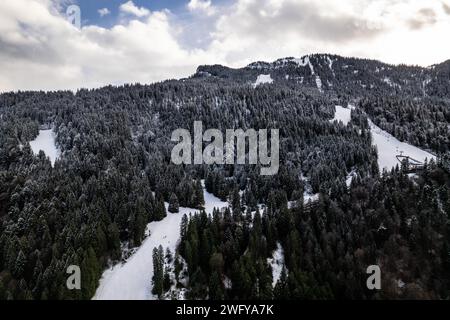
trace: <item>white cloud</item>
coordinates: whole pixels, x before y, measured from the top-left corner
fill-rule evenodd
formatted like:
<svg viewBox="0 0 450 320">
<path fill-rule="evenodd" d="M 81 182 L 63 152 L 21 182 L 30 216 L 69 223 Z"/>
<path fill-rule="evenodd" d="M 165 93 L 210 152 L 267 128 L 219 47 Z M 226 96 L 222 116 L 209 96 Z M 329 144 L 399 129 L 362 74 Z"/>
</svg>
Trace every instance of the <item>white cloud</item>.
<svg viewBox="0 0 450 320">
<path fill-rule="evenodd" d="M 450 30 L 450 21 L 440 1 L 426 2 L 419 0 L 347 0 L 343 1 L 327 0 L 316 1 L 306 0 L 238 0 L 230 9 L 219 17 L 209 51 L 213 51 L 224 60 L 236 67 L 257 60 L 272 60 L 285 56 L 300 56 L 305 54 L 329 52 L 343 55 L 373 58 L 392 63 L 402 63 L 428 65 L 450 59 L 450 43 L 442 40 L 447 37 L 444 29 Z M 436 17 L 431 19 L 423 17 L 423 9 L 432 10 Z M 415 19 L 419 20 L 413 29 Z"/>
<path fill-rule="evenodd" d="M 166 12 L 154 12 L 149 14 L 144 21 L 132 20 L 122 25 L 117 25 L 110 29 L 93 26 L 87 26 L 79 30 L 66 21 L 64 17 L 52 11 L 51 0 L 16 0 L 14 1 L 0 1 L 0 71 L 0 91 L 25 89 L 76 89 L 82 87 L 97 87 L 108 84 L 118 84 L 139 82 L 149 83 L 169 78 L 177 78 L 190 75 L 195 70 L 195 66 L 204 63 L 214 63 L 203 50 L 194 49 L 188 50 L 182 48 L 175 37 Z"/>
<path fill-rule="evenodd" d="M 120 11 L 124 13 L 130 14 L 140 18 L 148 16 L 150 13 L 151 12 L 147 9 L 143 7 L 137 7 L 131 0 L 127 2 L 120 5 Z"/>
<path fill-rule="evenodd" d="M 188 4 L 187 5 L 188 9 L 192 12 L 196 12 L 196 11 L 204 13 L 207 15 L 212 15 L 216 12 L 215 8 L 211 5 L 211 0 L 190 0 Z"/>
<path fill-rule="evenodd" d="M 35 89 L 71 89 L 137 82 L 146 83 L 172 78 L 178 78 L 191 75 L 198 65 L 218 63 L 238 67 L 257 60 L 269 61 L 288 56 L 300 56 L 311 53 L 326 52 L 379 59 L 386 62 L 428 65 L 450 59 L 450 42 L 446 41 L 450 27 L 450 16 L 441 2 L 424 2 L 420 0 L 347 0 L 338 2 L 334 0 L 236 0 L 233 5 L 217 8 L 215 19 L 203 19 L 192 14 L 192 20 L 182 19 L 166 10 L 151 12 L 147 9 L 137 7 L 130 1 L 121 5 L 120 11 L 129 15 L 121 23 L 109 28 L 88 25 L 78 30 L 67 22 L 60 7 L 60 0 L 17 0 L 0 2 L 0 91 Z M 208 40 L 199 46 L 197 37 Z"/>
<path fill-rule="evenodd" d="M 110 14 L 111 13 L 109 9 L 107 8 L 101 8 L 103 9 L 99 9 L 98 12 L 101 17 L 103 17 Z"/>
</svg>

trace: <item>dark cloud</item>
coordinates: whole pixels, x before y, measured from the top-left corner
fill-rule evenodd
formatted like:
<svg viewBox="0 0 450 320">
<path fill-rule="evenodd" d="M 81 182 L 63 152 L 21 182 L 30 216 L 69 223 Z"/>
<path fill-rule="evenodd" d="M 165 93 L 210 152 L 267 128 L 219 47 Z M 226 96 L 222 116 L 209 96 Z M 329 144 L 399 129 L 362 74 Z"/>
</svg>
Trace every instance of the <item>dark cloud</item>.
<svg viewBox="0 0 450 320">
<path fill-rule="evenodd" d="M 429 8 L 424 8 L 420 10 L 417 13 L 416 17 L 412 18 L 407 21 L 409 27 L 413 30 L 418 30 L 430 25 L 434 25 L 437 21 L 437 15 L 435 11 L 433 9 Z"/>
<path fill-rule="evenodd" d="M 21 41 L 13 40 L 6 34 L 0 33 L 0 56 L 4 59 L 17 59 L 27 61 L 39 62 L 45 64 L 52 64 L 59 63 L 63 60 L 60 54 L 57 53 L 53 39 L 47 35 L 43 36 L 45 34 L 43 30 L 38 30 L 27 24 L 19 22 L 17 25 L 18 27 L 18 32 L 23 38 Z"/>
</svg>

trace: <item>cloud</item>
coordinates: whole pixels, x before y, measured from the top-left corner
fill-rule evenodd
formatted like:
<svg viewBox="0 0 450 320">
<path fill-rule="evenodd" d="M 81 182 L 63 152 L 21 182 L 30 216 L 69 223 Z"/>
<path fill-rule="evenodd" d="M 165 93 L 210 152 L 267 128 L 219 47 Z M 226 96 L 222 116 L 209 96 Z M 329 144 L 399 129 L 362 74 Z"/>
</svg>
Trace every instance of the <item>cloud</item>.
<svg viewBox="0 0 450 320">
<path fill-rule="evenodd" d="M 437 15 L 435 11 L 433 9 L 429 8 L 423 8 L 418 11 L 416 17 L 413 18 L 408 21 L 408 23 L 411 29 L 420 29 L 428 25 L 432 25 L 436 23 L 437 21 Z"/>
<path fill-rule="evenodd" d="M 444 11 L 447 15 L 450 15 L 450 5 L 447 5 L 447 4 L 443 2 L 442 4 Z"/>
<path fill-rule="evenodd" d="M 310 0 L 239 0 L 227 11 L 222 13 L 213 32 L 213 40 L 209 50 L 234 66 L 241 66 L 255 60 L 272 60 L 285 56 L 299 56 L 310 53 L 330 52 L 347 56 L 354 56 L 378 59 L 391 63 L 403 63 L 427 65 L 445 60 L 450 57 L 450 45 L 441 41 L 447 36 L 443 30 L 450 27 L 450 21 L 442 18 L 443 10 L 439 1 L 433 4 L 419 0 L 347 0 L 343 1 L 327 0 L 316 1 Z M 411 29 L 411 19 L 420 18 L 421 28 Z M 431 11 L 435 12 L 436 16 L 434 21 Z M 424 42 L 430 46 L 424 47 Z"/>
<path fill-rule="evenodd" d="M 340 5 L 333 5 L 334 1 L 323 1 L 319 3 L 316 1 L 297 1 L 287 0 L 276 2 L 264 0 L 254 1 L 240 1 L 236 12 L 228 17 L 228 24 L 234 28 L 238 27 L 242 33 L 260 37 L 267 37 L 271 35 L 277 37 L 282 30 L 302 36 L 302 38 L 309 38 L 340 42 L 362 37 L 371 37 L 382 31 L 381 27 L 377 28 L 373 27 L 365 20 L 361 18 L 359 14 L 345 10 L 339 10 Z M 224 21 L 226 21 L 227 17 L 222 22 L 221 27 L 226 28 Z M 326 2 L 326 7 L 322 4 Z"/>
<path fill-rule="evenodd" d="M 187 3 L 187 8 L 192 12 L 200 12 L 204 13 L 209 16 L 209 15 L 213 15 L 216 11 L 216 9 L 212 6 L 211 1 L 212 0 L 190 0 L 188 4 Z"/>
<path fill-rule="evenodd" d="M 127 2 L 122 4 L 119 8 L 121 12 L 133 15 L 140 18 L 148 16 L 150 13 L 151 12 L 147 9 L 143 7 L 137 7 L 131 0 Z"/>
<path fill-rule="evenodd" d="M 0 47 L 0 91 L 15 90 L 28 90 L 76 89 L 83 87 L 97 87 L 109 84 L 139 83 L 149 83 L 169 78 L 177 78 L 187 76 L 193 73 L 197 65 L 214 62 L 204 51 L 196 49 L 186 50 L 179 45 L 166 12 L 152 12 L 143 20 L 131 20 L 125 24 L 117 25 L 109 29 L 96 26 L 86 26 L 79 30 L 72 25 L 61 15 L 56 12 L 50 1 L 39 0 L 0 1 Z"/>
<path fill-rule="evenodd" d="M 152 11 L 143 7 L 138 7 L 130 0 L 119 7 L 119 23 L 109 28 L 86 24 L 79 30 L 66 20 L 61 0 L 17 0 L 0 2 L 0 91 L 32 89 L 36 90 L 69 89 L 138 82 L 149 83 L 170 78 L 179 78 L 191 75 L 198 65 L 218 63 L 234 67 L 240 67 L 257 60 L 271 61 L 281 57 L 327 52 L 344 55 L 379 59 L 391 63 L 403 63 L 429 65 L 450 59 L 450 44 L 446 40 L 450 24 L 443 2 L 425 3 L 421 0 L 320 0 L 238 0 L 215 7 L 215 16 L 200 14 L 213 5 L 207 1 L 190 2 L 194 14 L 178 16 L 168 10 Z M 123 20 L 120 14 L 127 15 Z"/>
<path fill-rule="evenodd" d="M 99 9 L 98 12 L 101 17 L 103 17 L 110 14 L 111 13 L 109 9 L 107 8 L 101 8 L 103 9 Z"/>
</svg>

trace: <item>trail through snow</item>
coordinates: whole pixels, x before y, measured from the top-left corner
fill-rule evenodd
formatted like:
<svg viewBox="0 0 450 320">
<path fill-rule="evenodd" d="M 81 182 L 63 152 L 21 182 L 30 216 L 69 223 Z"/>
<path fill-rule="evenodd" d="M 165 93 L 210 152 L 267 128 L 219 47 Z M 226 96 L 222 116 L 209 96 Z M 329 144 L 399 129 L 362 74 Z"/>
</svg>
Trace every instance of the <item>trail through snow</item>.
<svg viewBox="0 0 450 320">
<path fill-rule="evenodd" d="M 401 142 L 390 134 L 377 126 L 369 119 L 369 123 L 372 135 L 373 144 L 376 145 L 378 152 L 378 164 L 381 172 L 385 167 L 389 170 L 397 165 L 401 163 L 397 160 L 396 156 L 402 153 L 405 155 L 422 162 L 427 158 L 429 162 L 432 159 L 436 160 L 436 157 L 430 153 L 419 148 L 404 142 Z"/>
<path fill-rule="evenodd" d="M 378 155 L 378 164 L 381 172 L 385 168 L 389 170 L 397 165 L 401 163 L 397 160 L 396 156 L 402 154 L 410 157 L 423 163 L 427 158 L 429 162 L 432 159 L 436 160 L 436 157 L 432 154 L 419 148 L 404 142 L 400 141 L 393 136 L 376 125 L 369 119 L 368 120 L 372 135 L 372 143 L 377 147 Z M 356 108 L 352 105 L 348 105 L 347 109 L 341 106 L 335 106 L 335 115 L 331 122 L 336 121 L 341 121 L 346 126 L 351 120 L 351 110 Z M 352 179 L 357 174 L 353 170 L 347 177 L 346 182 L 347 186 L 350 186 Z"/>
<path fill-rule="evenodd" d="M 389 170 L 397 165 L 401 163 L 397 160 L 396 156 L 402 154 L 422 162 L 427 158 L 429 162 L 432 159 L 436 160 L 436 157 L 432 154 L 419 148 L 404 142 L 400 141 L 393 136 L 376 125 L 369 119 L 368 120 L 372 135 L 372 143 L 377 147 L 378 155 L 378 164 L 381 172 L 385 168 Z M 336 106 L 335 117 L 330 121 L 341 121 L 346 125 L 351 121 L 351 110 L 356 108 L 354 106 L 349 104 L 347 108 L 340 106 Z M 352 172 L 347 178 L 347 185 L 351 184 L 351 176 L 355 176 L 355 172 Z"/>
<path fill-rule="evenodd" d="M 120 263 L 104 271 L 95 295 L 93 300 L 153 300 L 157 298 L 151 293 L 153 272 L 153 265 L 152 256 L 153 248 L 162 245 L 164 249 L 169 248 L 173 254 L 180 239 L 180 225 L 183 215 L 198 212 L 198 210 L 190 208 L 180 208 L 179 213 L 174 214 L 167 212 L 167 217 L 161 221 L 148 224 L 146 232 L 148 236 L 134 254 L 129 257 L 125 263 Z M 214 207 L 221 208 L 228 206 L 228 203 L 222 201 L 204 190 L 205 210 L 208 214 L 212 213 Z M 166 211 L 169 206 L 166 202 Z"/>
</svg>

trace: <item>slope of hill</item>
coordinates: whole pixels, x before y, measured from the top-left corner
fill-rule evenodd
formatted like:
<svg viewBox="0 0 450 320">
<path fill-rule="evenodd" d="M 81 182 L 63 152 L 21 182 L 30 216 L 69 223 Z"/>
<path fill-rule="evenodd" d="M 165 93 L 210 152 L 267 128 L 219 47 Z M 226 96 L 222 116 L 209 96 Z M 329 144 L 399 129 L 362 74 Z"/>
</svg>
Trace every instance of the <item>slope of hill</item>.
<svg viewBox="0 0 450 320">
<path fill-rule="evenodd" d="M 450 61 L 427 68 L 412 66 L 395 66 L 373 60 L 350 58 L 326 54 L 314 54 L 297 59 L 292 57 L 280 59 L 271 63 L 263 62 L 254 62 L 241 69 L 233 69 L 218 65 L 199 67 L 194 77 L 212 76 L 235 81 L 241 83 L 253 83 L 259 74 L 269 74 L 275 82 L 286 84 L 292 84 L 315 88 L 341 95 L 347 94 L 351 95 L 370 94 L 396 94 L 407 95 L 416 97 L 431 96 L 448 97 L 450 88 Z"/>
</svg>

